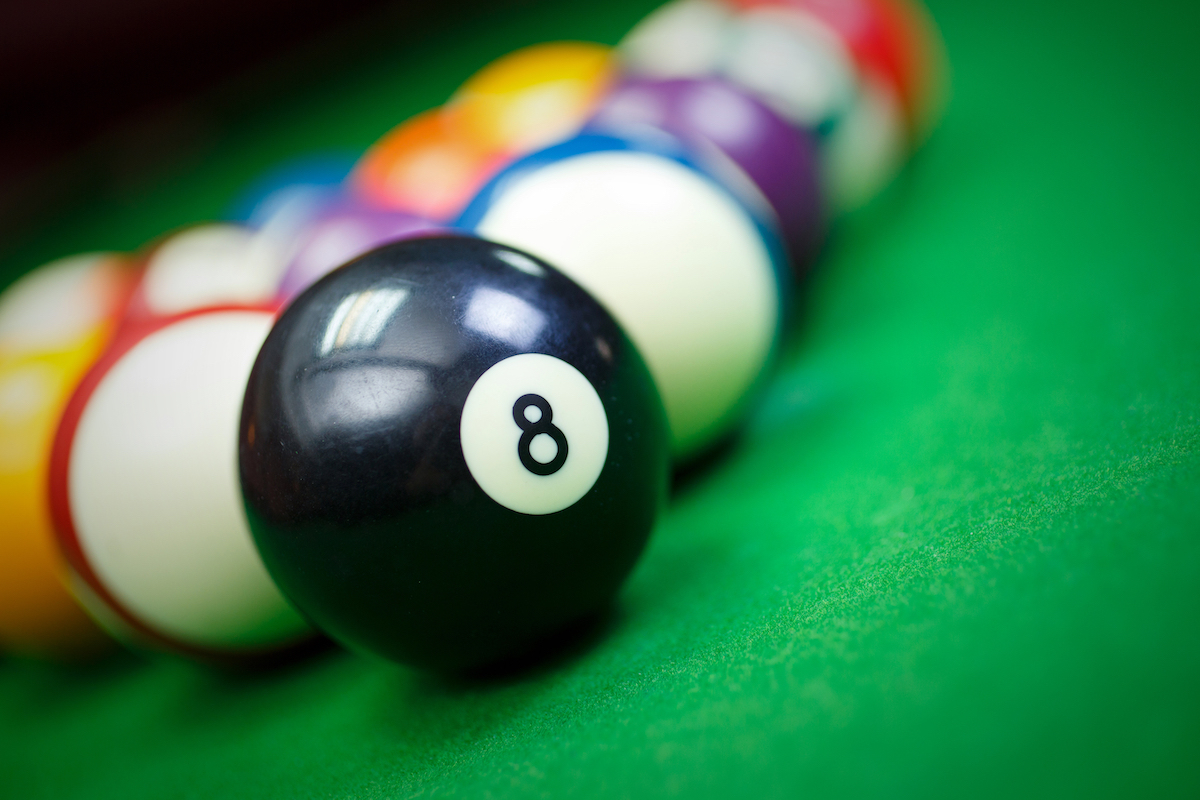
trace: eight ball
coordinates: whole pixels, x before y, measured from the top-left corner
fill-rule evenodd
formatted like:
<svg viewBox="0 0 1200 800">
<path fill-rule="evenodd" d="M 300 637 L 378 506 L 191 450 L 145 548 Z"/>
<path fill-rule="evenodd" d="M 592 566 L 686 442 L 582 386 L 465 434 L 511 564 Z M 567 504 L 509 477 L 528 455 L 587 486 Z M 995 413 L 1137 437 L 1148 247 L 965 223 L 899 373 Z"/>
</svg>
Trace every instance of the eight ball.
<svg viewBox="0 0 1200 800">
<path fill-rule="evenodd" d="M 584 290 L 549 265 L 520 251 L 472 237 L 442 237 L 398 242 L 373 251 L 334 271 L 298 297 L 270 333 L 253 368 L 243 406 L 239 443 L 241 479 L 250 526 L 266 566 L 285 595 L 319 627 L 350 647 L 420 667 L 454 672 L 518 656 L 539 640 L 608 604 L 642 552 L 664 498 L 669 468 L 669 439 L 662 403 L 642 358 L 612 317 Z"/>
</svg>

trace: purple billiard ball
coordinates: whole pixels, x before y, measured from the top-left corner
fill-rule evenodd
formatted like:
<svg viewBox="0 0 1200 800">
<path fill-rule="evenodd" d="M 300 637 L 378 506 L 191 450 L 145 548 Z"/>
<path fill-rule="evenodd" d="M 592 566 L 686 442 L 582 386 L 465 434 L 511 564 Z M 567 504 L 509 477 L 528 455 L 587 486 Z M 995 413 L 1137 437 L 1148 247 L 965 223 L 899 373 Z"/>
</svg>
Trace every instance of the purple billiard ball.
<svg viewBox="0 0 1200 800">
<path fill-rule="evenodd" d="M 632 79 L 618 84 L 598 109 L 587 126 L 594 129 L 630 132 L 642 127 L 659 130 L 700 148 L 716 148 L 745 172 L 776 213 L 797 277 L 803 277 L 809 270 L 825 238 L 825 212 L 820 192 L 816 144 L 809 134 L 792 126 L 770 108 L 739 88 L 718 79 Z"/>
<path fill-rule="evenodd" d="M 278 295 L 284 302 L 289 301 L 309 286 L 334 269 L 351 260 L 386 243 L 428 235 L 446 234 L 446 228 L 423 218 L 400 211 L 367 207 L 346 198 L 324 208 L 309 221 L 296 239 L 289 262 L 280 280 Z"/>
</svg>

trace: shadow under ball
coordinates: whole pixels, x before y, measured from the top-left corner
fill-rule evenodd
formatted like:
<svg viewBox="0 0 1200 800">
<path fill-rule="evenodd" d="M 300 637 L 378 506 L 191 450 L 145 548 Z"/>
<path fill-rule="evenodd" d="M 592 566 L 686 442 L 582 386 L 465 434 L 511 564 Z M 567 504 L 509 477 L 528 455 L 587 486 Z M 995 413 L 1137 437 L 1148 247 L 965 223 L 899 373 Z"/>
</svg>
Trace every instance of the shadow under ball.
<svg viewBox="0 0 1200 800">
<path fill-rule="evenodd" d="M 248 383 L 239 433 L 240 474 L 250 526 L 265 564 L 286 597 L 320 628 L 350 647 L 423 668 L 458 672 L 519 656 L 541 639 L 607 604 L 637 562 L 667 490 L 669 442 L 663 406 L 641 356 L 608 313 L 570 279 L 524 252 L 466 236 L 403 241 L 373 251 L 328 275 L 296 299 L 264 342 Z"/>
</svg>

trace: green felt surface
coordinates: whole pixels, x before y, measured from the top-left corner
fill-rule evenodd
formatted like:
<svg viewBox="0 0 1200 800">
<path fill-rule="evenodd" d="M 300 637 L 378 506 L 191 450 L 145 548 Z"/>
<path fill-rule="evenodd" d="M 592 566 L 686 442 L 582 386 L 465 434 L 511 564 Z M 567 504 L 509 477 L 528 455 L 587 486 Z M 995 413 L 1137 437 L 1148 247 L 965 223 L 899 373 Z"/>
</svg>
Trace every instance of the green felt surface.
<svg viewBox="0 0 1200 800">
<path fill-rule="evenodd" d="M 122 657 L 95 669 L 67 669 L 0 661 L 0 797 L 692 797 L 1113 795 L 1198 796 L 1200 778 L 1200 239 L 1197 235 L 1200 65 L 1194 4 L 933 3 L 954 65 L 954 98 L 938 135 L 885 198 L 843 223 L 767 394 L 738 447 L 682 484 L 608 626 L 542 667 L 491 681 L 451 682 L 334 651 L 264 675 L 231 675 L 176 661 Z M 173 225 L 216 214 L 236 189 L 275 159 L 329 145 L 362 148 L 394 121 L 441 100 L 478 65 L 521 44 L 563 36 L 613 41 L 653 4 L 631 1 L 585 8 L 543 2 L 402 36 L 387 54 L 349 56 L 340 71 L 254 110 L 233 91 L 237 123 L 175 173 L 58 221 L 9 255 L 9 274 L 47 257 L 90 247 L 131 247 Z"/>
</svg>

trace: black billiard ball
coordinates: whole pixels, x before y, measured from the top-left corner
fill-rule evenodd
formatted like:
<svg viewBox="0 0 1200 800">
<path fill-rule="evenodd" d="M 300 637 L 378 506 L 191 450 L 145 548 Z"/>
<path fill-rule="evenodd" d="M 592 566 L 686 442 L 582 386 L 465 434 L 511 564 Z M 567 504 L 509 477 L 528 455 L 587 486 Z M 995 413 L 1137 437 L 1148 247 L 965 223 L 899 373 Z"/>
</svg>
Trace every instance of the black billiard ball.
<svg viewBox="0 0 1200 800">
<path fill-rule="evenodd" d="M 371 252 L 332 272 L 297 298 L 268 335 L 250 375 L 239 432 L 240 475 L 250 527 L 265 565 L 287 598 L 318 627 L 349 646 L 399 662 L 439 670 L 465 670 L 519 655 L 537 641 L 608 604 L 642 552 L 665 494 L 669 465 L 669 439 L 662 402 L 640 354 L 606 310 L 580 287 L 546 263 L 515 249 L 468 236 L 400 241 Z"/>
</svg>

